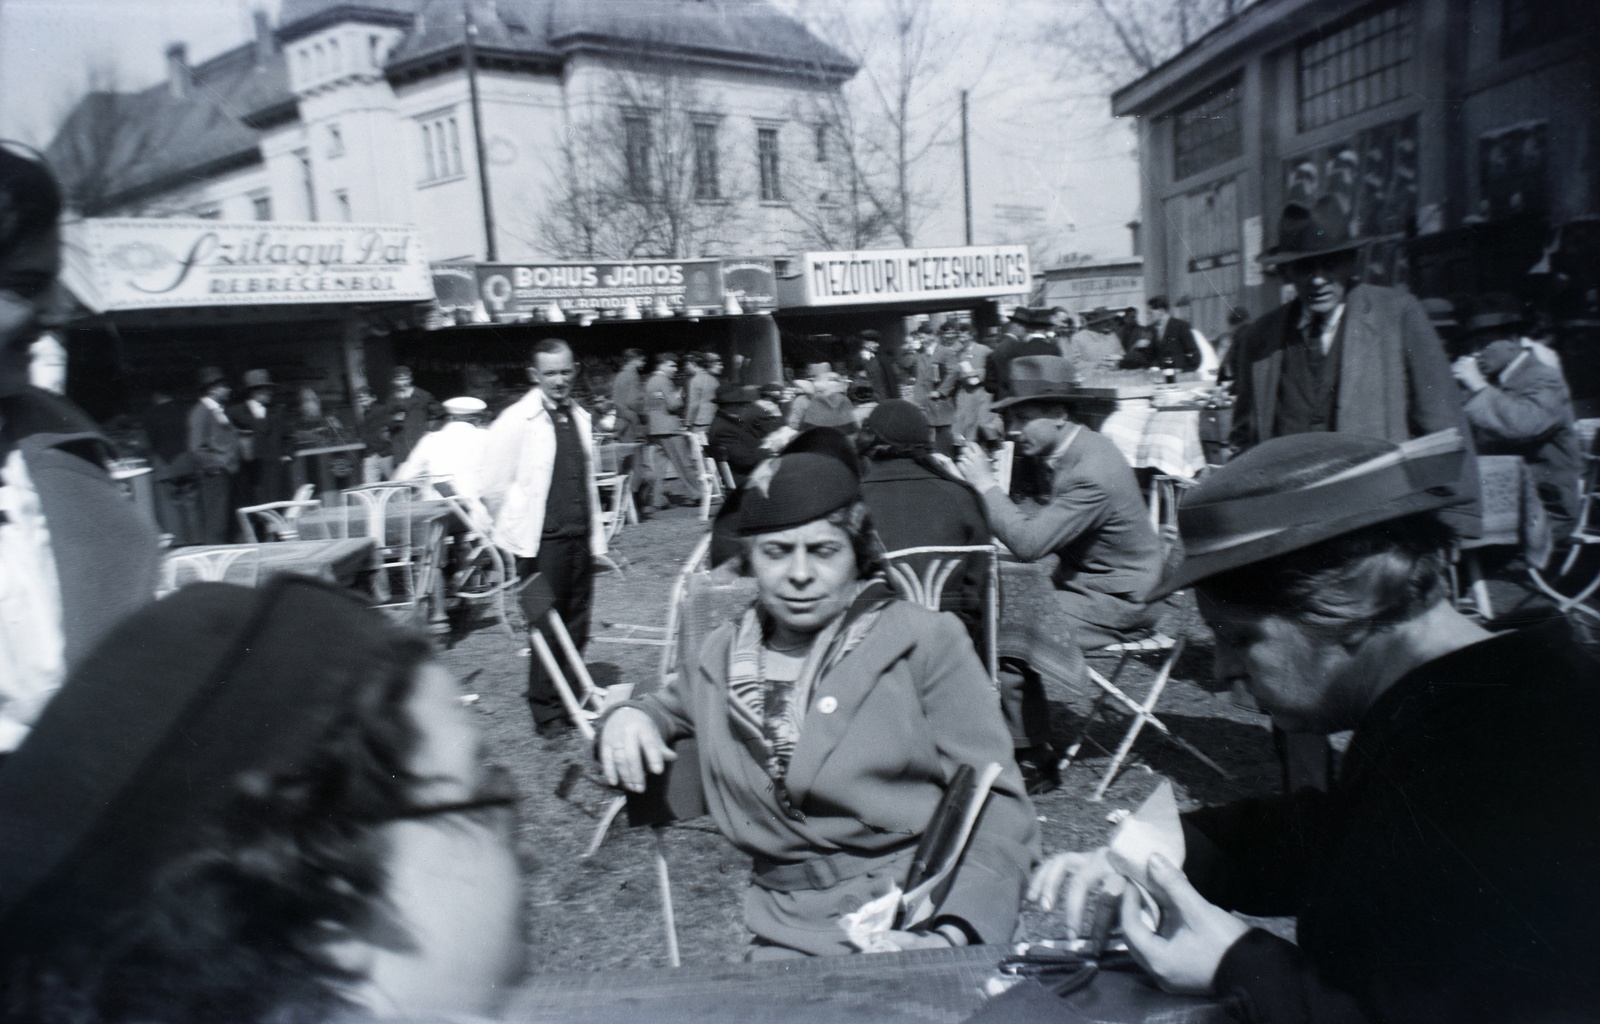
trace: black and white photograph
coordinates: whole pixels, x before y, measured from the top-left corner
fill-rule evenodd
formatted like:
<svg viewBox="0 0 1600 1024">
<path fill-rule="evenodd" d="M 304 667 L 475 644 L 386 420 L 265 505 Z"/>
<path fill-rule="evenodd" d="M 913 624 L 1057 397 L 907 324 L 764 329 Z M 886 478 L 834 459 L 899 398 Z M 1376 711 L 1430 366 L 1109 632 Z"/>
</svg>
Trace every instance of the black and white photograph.
<svg viewBox="0 0 1600 1024">
<path fill-rule="evenodd" d="M 1586 0 L 0 0 L 0 1024 L 1600 1024 L 1600 9 Z"/>
</svg>

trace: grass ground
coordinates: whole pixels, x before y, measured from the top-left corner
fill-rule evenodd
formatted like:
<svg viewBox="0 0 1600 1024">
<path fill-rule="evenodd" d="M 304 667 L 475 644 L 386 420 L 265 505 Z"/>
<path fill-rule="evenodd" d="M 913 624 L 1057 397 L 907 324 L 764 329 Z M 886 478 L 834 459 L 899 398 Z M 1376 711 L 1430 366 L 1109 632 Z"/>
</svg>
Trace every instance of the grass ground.
<svg viewBox="0 0 1600 1024">
<path fill-rule="evenodd" d="M 490 756 L 512 769 L 524 795 L 517 843 L 524 869 L 532 968 L 542 971 L 589 971 L 667 965 L 651 830 L 614 823 L 596 856 L 580 859 L 613 793 L 600 782 L 585 742 L 574 732 L 551 740 L 535 736 L 524 695 L 528 662 L 521 641 L 483 621 L 456 637 L 445 658 L 477 700 Z M 1188 595 L 1181 595 L 1161 626 L 1189 641 L 1158 711 L 1165 724 L 1219 762 L 1232 776 L 1224 779 L 1147 727 L 1102 804 L 1088 800 L 1109 759 L 1098 751 L 1071 768 L 1061 789 L 1035 800 L 1047 851 L 1090 848 L 1107 838 L 1109 812 L 1137 805 L 1163 778 L 1172 779 L 1184 808 L 1275 790 L 1278 771 L 1265 718 L 1235 706 L 1226 695 L 1212 695 L 1194 682 L 1211 678 L 1211 641 Z M 612 550 L 625 570 L 598 575 L 588 664 L 598 684 L 650 680 L 656 676 L 660 647 L 619 641 L 631 627 L 664 625 L 671 583 L 683 560 L 706 529 L 692 509 L 670 510 L 623 532 Z M 708 819 L 670 826 L 660 834 L 670 866 L 682 960 L 687 965 L 739 960 L 749 939 L 740 917 L 749 861 L 720 837 Z M 1049 694 L 1057 743 L 1063 745 L 1078 731 L 1091 694 L 1056 691 Z M 1026 909 L 1021 926 L 1025 939 L 1058 936 L 1064 928 L 1059 916 Z M 1108 713 L 1090 735 L 1114 749 L 1127 719 Z M 1133 684 L 1140 692 L 1153 673 L 1141 666 Z"/>
</svg>

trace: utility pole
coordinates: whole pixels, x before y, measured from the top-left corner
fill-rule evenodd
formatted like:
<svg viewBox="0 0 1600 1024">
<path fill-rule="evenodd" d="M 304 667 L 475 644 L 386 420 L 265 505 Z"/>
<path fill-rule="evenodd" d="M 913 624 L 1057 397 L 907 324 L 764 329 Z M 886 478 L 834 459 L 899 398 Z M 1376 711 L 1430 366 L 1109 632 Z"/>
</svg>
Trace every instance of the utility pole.
<svg viewBox="0 0 1600 1024">
<path fill-rule="evenodd" d="M 960 90 L 961 144 L 965 221 L 965 244 L 970 247 L 973 243 L 973 224 L 968 122 L 968 90 Z"/>
<path fill-rule="evenodd" d="M 465 38 L 463 61 L 469 89 L 469 96 L 479 181 L 487 262 L 496 262 L 498 257 L 483 127 L 477 76 L 476 44 L 477 30 L 472 9 L 472 0 L 464 2 Z"/>
</svg>

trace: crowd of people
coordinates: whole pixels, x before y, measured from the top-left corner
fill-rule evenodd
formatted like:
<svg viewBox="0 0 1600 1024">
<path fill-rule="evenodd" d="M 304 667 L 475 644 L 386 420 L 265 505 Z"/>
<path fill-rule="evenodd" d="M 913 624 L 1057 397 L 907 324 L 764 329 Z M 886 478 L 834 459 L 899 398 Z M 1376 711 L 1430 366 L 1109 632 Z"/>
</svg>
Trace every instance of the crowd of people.
<svg viewBox="0 0 1600 1024">
<path fill-rule="evenodd" d="M 1558 365 L 1519 334 L 1518 310 L 1485 299 L 1463 317 L 1462 355 L 1452 367 L 1426 308 L 1402 291 L 1352 283 L 1351 245 L 1306 210 L 1287 210 L 1270 264 L 1301 296 L 1238 331 L 1227 359 L 1238 385 L 1237 455 L 1205 475 L 1179 508 L 1179 550 L 1164 550 L 1124 455 L 1076 417 L 1071 397 L 1084 361 L 1199 369 L 1207 346 L 1159 302 L 1154 333 L 1120 339 L 1093 315 L 1076 349 L 1062 315 L 1024 308 L 992 346 L 957 317 L 915 332 L 897 354 L 864 332 L 855 366 L 809 365 L 791 392 L 723 381 L 720 359 L 702 354 L 685 388 L 674 355 L 627 352 L 602 417 L 653 454 L 649 490 L 699 502 L 707 452 L 736 480 L 715 527 L 731 566 L 754 581 L 755 602 L 684 653 L 673 683 L 607 710 L 593 751 L 608 782 L 638 793 L 695 741 L 693 767 L 718 830 L 753 862 L 744 915 L 754 960 L 853 953 L 844 917 L 901 886 L 963 767 L 995 767 L 983 812 L 927 913 L 881 928 L 870 948 L 907 950 L 1010 942 L 1024 898 L 1064 906 L 1069 933 L 1089 932 L 1090 905 L 1112 898 L 1133 959 L 1166 990 L 1214 997 L 1249 1021 L 1578 1021 L 1600 1016 L 1596 947 L 1600 702 L 1595 655 L 1567 619 L 1496 635 L 1457 611 L 1449 583 L 1451 549 L 1472 520 L 1472 439 L 1527 453 L 1548 502 L 1567 502 L 1571 415 Z M 59 193 L 41 164 L 0 149 L 0 1017 L 31 1024 L 445 1018 L 493 1013 L 525 968 L 517 862 L 508 825 L 518 800 L 503 770 L 484 762 L 475 722 L 427 640 L 331 585 L 290 577 L 257 589 L 200 583 L 153 601 L 156 537 L 106 475 L 109 449 L 71 403 L 28 384 L 28 351 L 58 265 Z M 1183 815 L 1187 861 L 1120 866 L 1103 850 L 1043 853 L 1032 799 L 1057 782 L 1035 665 L 1010 663 L 994 700 L 976 574 L 964 570 L 941 612 L 901 597 L 885 568 L 893 550 L 993 540 L 1024 561 L 1056 558 L 1052 581 L 1073 642 L 1086 650 L 1148 634 L 1168 597 L 1192 590 L 1213 642 L 1217 686 L 1243 688 L 1287 736 L 1354 731 L 1338 771 L 1315 785 Z M 515 559 L 530 624 L 556 609 L 581 651 L 606 538 L 593 480 L 597 418 L 575 398 L 576 364 L 568 343 L 546 338 L 529 351 L 526 394 L 492 417 L 475 398 L 438 404 L 401 368 L 387 403 L 368 393 L 360 424 L 337 423 L 311 392 L 280 418 L 273 378 L 251 370 L 239 405 L 220 371 L 202 371 L 196 404 L 164 413 L 166 481 L 187 461 L 202 530 L 239 495 L 282 494 L 284 451 L 371 436 L 402 478 L 452 477 L 481 506 L 487 534 Z M 1020 499 L 999 485 L 985 447 L 1007 437 L 1040 466 L 1041 493 Z M 570 724 L 538 660 L 530 658 L 529 705 L 541 732 Z M 1294 917 L 1295 943 L 1248 924 L 1237 913 Z"/>
</svg>

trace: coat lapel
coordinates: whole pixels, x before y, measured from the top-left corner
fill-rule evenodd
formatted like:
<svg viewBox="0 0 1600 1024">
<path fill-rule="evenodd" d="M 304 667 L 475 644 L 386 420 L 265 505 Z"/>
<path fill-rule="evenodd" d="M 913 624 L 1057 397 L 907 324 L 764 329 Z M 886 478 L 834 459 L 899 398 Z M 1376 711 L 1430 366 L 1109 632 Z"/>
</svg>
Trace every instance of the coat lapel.
<svg viewBox="0 0 1600 1024">
<path fill-rule="evenodd" d="M 1294 303 L 1279 306 L 1262 326 L 1266 352 L 1252 364 L 1255 442 L 1259 443 L 1271 437 L 1275 422 L 1282 371 L 1283 350 L 1287 342 L 1286 335 L 1290 321 L 1289 310 L 1298 308 Z"/>
<path fill-rule="evenodd" d="M 884 673 L 914 646 L 913 631 L 897 627 L 899 602 L 892 602 L 884 609 L 879 623 L 860 644 L 820 679 L 813 693 L 786 776 L 786 784 L 795 807 L 802 806 L 821 769 L 848 732 L 861 705 Z M 820 709 L 827 697 L 837 703 L 832 712 L 824 714 Z"/>
</svg>

